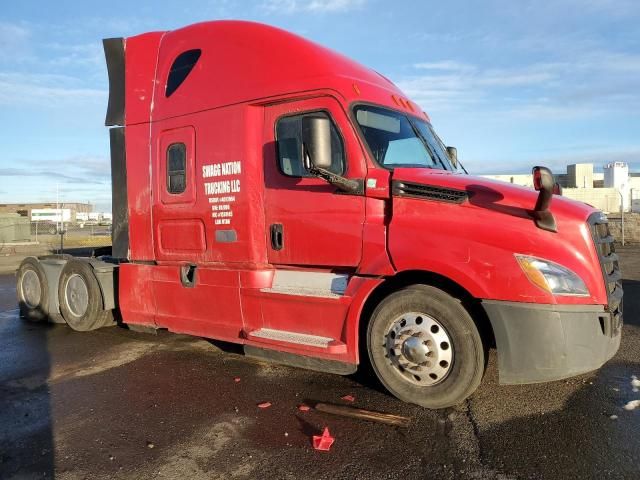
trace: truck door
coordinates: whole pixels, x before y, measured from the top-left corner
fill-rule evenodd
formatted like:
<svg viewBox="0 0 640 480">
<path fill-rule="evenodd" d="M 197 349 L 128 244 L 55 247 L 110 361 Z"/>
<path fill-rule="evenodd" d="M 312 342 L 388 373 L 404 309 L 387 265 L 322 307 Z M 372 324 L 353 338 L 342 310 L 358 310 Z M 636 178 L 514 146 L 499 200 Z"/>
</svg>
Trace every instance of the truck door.
<svg viewBox="0 0 640 480">
<path fill-rule="evenodd" d="M 358 266 L 362 253 L 362 239 L 365 214 L 365 197 L 360 195 L 344 194 L 325 181 L 309 174 L 303 166 L 302 149 L 302 118 L 307 115 L 327 116 L 332 122 L 332 171 L 352 179 L 363 179 L 365 175 L 365 166 L 361 149 L 346 113 L 335 99 L 327 96 L 280 104 L 267 107 L 265 113 L 264 167 L 265 171 L 265 214 L 267 230 L 268 259 L 270 264 L 352 270 Z"/>
<path fill-rule="evenodd" d="M 191 125 L 172 128 L 157 126 L 151 141 L 155 152 L 153 160 L 153 230 L 155 254 L 157 263 L 151 270 L 156 311 L 156 324 L 174 331 L 229 340 L 237 340 L 242 324 L 240 312 L 238 273 L 226 268 L 221 268 L 207 263 L 207 246 L 211 244 L 211 239 L 207 237 L 205 219 L 210 219 L 211 209 L 198 192 L 197 185 L 196 131 Z"/>
</svg>

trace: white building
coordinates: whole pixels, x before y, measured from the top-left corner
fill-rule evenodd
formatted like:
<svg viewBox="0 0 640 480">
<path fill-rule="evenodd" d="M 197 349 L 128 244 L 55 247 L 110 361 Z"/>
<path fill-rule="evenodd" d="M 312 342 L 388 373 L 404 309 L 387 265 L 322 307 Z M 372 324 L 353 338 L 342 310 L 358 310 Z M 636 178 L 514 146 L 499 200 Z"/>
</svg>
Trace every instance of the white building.
<svg viewBox="0 0 640 480">
<path fill-rule="evenodd" d="M 615 188 L 619 190 L 623 190 L 629 188 L 629 168 L 627 164 L 623 162 L 608 163 L 604 168 L 604 188 Z"/>
<path fill-rule="evenodd" d="M 588 163 L 567 165 L 567 173 L 557 173 L 553 175 L 563 188 L 563 195 L 569 198 L 587 203 L 607 213 L 620 211 L 621 200 L 625 211 L 640 211 L 640 174 L 629 174 L 628 164 L 621 162 L 608 163 L 604 168 L 604 173 L 594 172 L 594 165 Z M 527 187 L 533 187 L 532 174 L 502 174 L 500 175 L 482 175 L 485 177 Z"/>
<path fill-rule="evenodd" d="M 46 208 L 42 209 L 31 209 L 31 222 L 43 221 L 47 222 L 60 223 L 62 222 L 67 223 L 71 221 L 72 213 L 70 209 L 62 208 L 54 209 L 56 208 Z"/>
<path fill-rule="evenodd" d="M 624 211 L 628 211 L 631 205 L 630 192 L 630 185 L 629 168 L 627 164 L 623 162 L 615 162 L 607 164 L 604 168 L 604 188 L 613 188 L 620 193 L 623 203 L 623 207 Z"/>
</svg>

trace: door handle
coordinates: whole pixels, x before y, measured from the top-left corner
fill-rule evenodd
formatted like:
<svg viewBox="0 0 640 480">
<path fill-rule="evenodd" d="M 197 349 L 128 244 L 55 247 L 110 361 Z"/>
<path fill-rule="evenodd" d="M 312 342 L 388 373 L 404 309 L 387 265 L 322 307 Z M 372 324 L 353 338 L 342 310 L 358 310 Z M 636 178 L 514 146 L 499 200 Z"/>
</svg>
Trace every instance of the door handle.
<svg viewBox="0 0 640 480">
<path fill-rule="evenodd" d="M 277 251 L 282 249 L 284 245 L 283 240 L 283 224 L 273 224 L 270 226 L 271 236 L 271 245 L 273 249 Z"/>
</svg>

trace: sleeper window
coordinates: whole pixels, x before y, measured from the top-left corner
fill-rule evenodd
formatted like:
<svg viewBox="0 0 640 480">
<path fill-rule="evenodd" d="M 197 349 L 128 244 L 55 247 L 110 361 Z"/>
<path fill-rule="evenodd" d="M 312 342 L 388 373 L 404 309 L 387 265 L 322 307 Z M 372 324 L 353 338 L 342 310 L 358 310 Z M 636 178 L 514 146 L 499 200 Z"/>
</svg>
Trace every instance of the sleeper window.
<svg viewBox="0 0 640 480">
<path fill-rule="evenodd" d="M 174 61 L 170 69 L 167 80 L 165 92 L 165 97 L 170 97 L 186 79 L 187 77 L 195 66 L 201 55 L 201 49 L 193 49 L 181 53 Z"/>
<path fill-rule="evenodd" d="M 276 128 L 276 133 L 279 167 L 282 173 L 288 176 L 297 177 L 313 177 L 305 168 L 303 160 L 302 125 L 303 116 L 322 116 L 330 118 L 325 112 L 314 112 L 306 114 L 284 117 L 278 120 Z M 342 140 L 333 122 L 331 124 L 332 164 L 328 170 L 336 174 L 341 175 L 345 172 L 344 150 Z"/>
<path fill-rule="evenodd" d="M 170 194 L 179 194 L 184 192 L 186 187 L 186 148 L 184 143 L 174 143 L 169 146 L 167 150 L 167 189 Z"/>
</svg>

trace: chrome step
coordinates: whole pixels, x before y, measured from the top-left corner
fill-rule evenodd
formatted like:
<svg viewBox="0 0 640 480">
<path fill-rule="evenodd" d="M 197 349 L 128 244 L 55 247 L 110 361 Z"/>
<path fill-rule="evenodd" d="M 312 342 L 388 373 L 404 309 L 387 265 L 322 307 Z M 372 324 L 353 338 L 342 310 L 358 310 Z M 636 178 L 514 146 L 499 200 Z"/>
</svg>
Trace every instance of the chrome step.
<svg viewBox="0 0 640 480">
<path fill-rule="evenodd" d="M 250 332 L 250 336 L 260 338 L 281 341 L 289 343 L 293 343 L 318 347 L 322 348 L 326 348 L 335 340 L 331 338 L 286 331 L 266 328 L 262 328 Z"/>
<path fill-rule="evenodd" d="M 348 280 L 348 275 L 322 272 L 276 270 L 274 276 L 271 288 L 264 288 L 260 291 L 267 293 L 274 293 L 288 295 L 307 296 L 331 298 L 338 298 L 343 296 L 347 286 Z"/>
<path fill-rule="evenodd" d="M 292 344 L 309 346 L 319 348 L 326 349 L 334 353 L 337 353 L 346 350 L 346 345 L 338 340 L 331 338 L 287 331 L 267 328 L 261 328 L 247 333 L 247 338 L 259 341 L 272 341 L 283 342 Z"/>
</svg>

